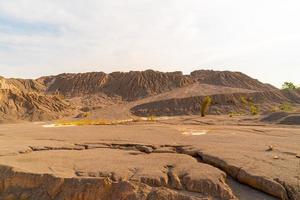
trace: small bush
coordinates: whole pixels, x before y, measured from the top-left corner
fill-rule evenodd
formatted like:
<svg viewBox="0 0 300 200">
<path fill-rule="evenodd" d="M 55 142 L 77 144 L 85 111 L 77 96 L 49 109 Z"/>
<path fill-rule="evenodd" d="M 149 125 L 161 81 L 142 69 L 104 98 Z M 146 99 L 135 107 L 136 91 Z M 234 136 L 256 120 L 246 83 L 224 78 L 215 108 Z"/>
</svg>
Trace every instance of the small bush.
<svg viewBox="0 0 300 200">
<path fill-rule="evenodd" d="M 152 122 L 156 121 L 155 117 L 153 116 L 149 116 L 147 119 L 147 121 L 151 121 Z"/>
<path fill-rule="evenodd" d="M 250 106 L 250 111 L 251 115 L 255 115 L 259 114 L 259 107 L 253 104 L 251 105 Z"/>
<path fill-rule="evenodd" d="M 203 118 L 206 114 L 209 108 L 209 106 L 210 106 L 212 102 L 212 98 L 208 96 L 206 97 L 205 97 L 201 105 L 201 115 Z"/>
<path fill-rule="evenodd" d="M 249 102 L 248 101 L 246 97 L 245 96 L 241 96 L 240 98 L 241 102 L 244 106 L 247 106 Z"/>
<path fill-rule="evenodd" d="M 280 105 L 279 108 L 281 111 L 289 112 L 293 111 L 293 108 L 291 104 L 289 103 L 284 103 Z"/>
<path fill-rule="evenodd" d="M 290 82 L 284 82 L 283 86 L 282 84 L 282 89 L 287 90 L 293 90 L 297 89 L 297 87 L 294 83 Z"/>
</svg>

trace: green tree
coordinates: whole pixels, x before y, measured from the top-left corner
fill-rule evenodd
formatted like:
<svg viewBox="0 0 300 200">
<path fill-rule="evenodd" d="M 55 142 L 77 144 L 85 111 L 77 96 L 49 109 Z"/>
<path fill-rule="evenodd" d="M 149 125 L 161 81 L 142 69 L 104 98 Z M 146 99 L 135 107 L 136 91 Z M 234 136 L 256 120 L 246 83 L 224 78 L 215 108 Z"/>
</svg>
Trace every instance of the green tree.
<svg viewBox="0 0 300 200">
<path fill-rule="evenodd" d="M 212 98 L 210 96 L 206 96 L 208 97 L 205 97 L 201 105 L 201 116 L 204 117 L 205 117 L 206 113 L 207 113 L 208 109 L 212 102 Z"/>
<path fill-rule="evenodd" d="M 282 89 L 294 90 L 297 89 L 296 85 L 294 83 L 290 82 L 284 82 L 283 86 L 282 84 Z"/>
</svg>

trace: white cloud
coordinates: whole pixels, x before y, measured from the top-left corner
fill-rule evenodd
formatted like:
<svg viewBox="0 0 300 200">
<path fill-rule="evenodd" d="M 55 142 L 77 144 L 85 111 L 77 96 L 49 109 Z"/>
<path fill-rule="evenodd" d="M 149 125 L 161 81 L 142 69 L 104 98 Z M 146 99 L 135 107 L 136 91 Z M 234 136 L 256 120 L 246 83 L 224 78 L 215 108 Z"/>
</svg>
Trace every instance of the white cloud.
<svg viewBox="0 0 300 200">
<path fill-rule="evenodd" d="M 300 29 L 298 25 L 300 3 L 296 0 L 255 0 L 251 1 L 239 0 L 185 0 L 88 0 L 84 1 L 78 0 L 0 0 L 0 69 L 4 75 L 11 76 L 37 77 L 43 74 L 53 74 L 61 72 L 99 70 L 108 71 L 153 68 L 164 71 L 181 70 L 187 72 L 200 67 L 210 67 L 216 69 L 229 69 L 243 71 L 248 73 L 267 82 L 278 84 L 287 79 L 297 82 L 296 77 L 284 72 L 282 68 L 300 73 L 299 62 L 296 54 L 300 51 Z M 1 21 L 4 17 L 8 21 L 17 22 L 18 30 L 24 28 L 23 32 L 1 30 Z M 54 26 L 56 32 L 46 32 L 35 31 L 34 26 L 42 25 Z M 26 27 L 26 23 L 31 25 Z"/>
</svg>

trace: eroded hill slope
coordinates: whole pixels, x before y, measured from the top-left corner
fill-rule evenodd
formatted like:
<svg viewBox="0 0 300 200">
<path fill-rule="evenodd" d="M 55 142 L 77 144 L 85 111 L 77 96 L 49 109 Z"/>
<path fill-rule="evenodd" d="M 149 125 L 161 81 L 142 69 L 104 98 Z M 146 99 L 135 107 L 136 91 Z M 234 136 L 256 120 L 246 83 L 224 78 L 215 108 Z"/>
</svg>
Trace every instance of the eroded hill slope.
<svg viewBox="0 0 300 200">
<path fill-rule="evenodd" d="M 95 117 L 105 118 L 104 113 L 117 112 L 112 105 L 122 105 L 115 107 L 119 110 L 116 115 L 122 110 L 123 114 L 130 115 L 130 112 L 136 115 L 169 115 L 198 114 L 201 101 L 204 97 L 209 95 L 213 97 L 213 104 L 210 114 L 223 114 L 233 112 L 243 112 L 250 109 L 244 105 L 240 98 L 245 97 L 249 99 L 250 103 L 259 105 L 261 111 L 265 112 L 271 110 L 273 106 L 277 106 L 286 102 L 293 104 L 300 104 L 300 90 L 291 91 L 289 90 L 282 91 L 268 84 L 265 84 L 242 73 L 238 72 L 203 70 L 194 71 L 189 75 L 185 75 L 181 72 L 162 72 L 151 70 L 144 71 L 116 72 L 108 74 L 101 72 L 75 73 L 67 73 L 54 76 L 48 76 L 42 77 L 36 80 L 12 79 L 0 78 L 1 106 L 0 119 L 51 120 L 67 115 L 74 116 L 69 114 L 84 112 L 93 112 Z M 105 112 L 100 111 L 104 109 Z"/>
<path fill-rule="evenodd" d="M 70 114 L 72 110 L 69 103 L 63 100 L 57 96 L 51 95 L 47 95 L 43 93 L 44 89 L 43 85 L 33 80 L 11 79 L 7 79 L 0 77 L 0 121 L 4 122 L 11 121 L 16 121 L 21 120 L 32 121 L 47 120 L 56 119 Z"/>
</svg>

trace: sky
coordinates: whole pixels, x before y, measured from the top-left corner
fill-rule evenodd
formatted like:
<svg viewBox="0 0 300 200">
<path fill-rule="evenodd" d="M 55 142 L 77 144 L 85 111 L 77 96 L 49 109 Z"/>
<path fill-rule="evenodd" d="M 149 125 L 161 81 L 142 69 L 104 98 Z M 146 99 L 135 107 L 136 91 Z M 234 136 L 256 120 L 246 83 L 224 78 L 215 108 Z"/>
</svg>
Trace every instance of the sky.
<svg viewBox="0 0 300 200">
<path fill-rule="evenodd" d="M 182 71 L 187 74 L 194 70 L 201 69 L 240 71 L 260 80 L 280 87 L 284 81 L 291 81 L 300 84 L 300 0 L 294 0 L 127 0 L 0 0 L 0 75 L 7 77 L 36 78 L 45 75 L 53 75 L 66 72 L 77 72 L 100 71 L 108 72 L 152 69 L 162 71 Z"/>
</svg>

